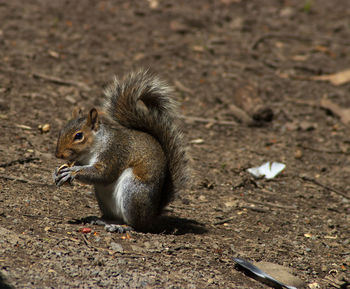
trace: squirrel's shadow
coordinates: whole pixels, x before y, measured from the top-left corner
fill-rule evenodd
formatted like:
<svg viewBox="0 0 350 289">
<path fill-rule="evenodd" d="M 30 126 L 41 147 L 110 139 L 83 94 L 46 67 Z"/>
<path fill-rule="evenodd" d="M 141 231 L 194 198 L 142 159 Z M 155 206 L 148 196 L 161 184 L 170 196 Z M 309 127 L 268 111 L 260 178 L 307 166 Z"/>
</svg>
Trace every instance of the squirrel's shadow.
<svg viewBox="0 0 350 289">
<path fill-rule="evenodd" d="M 161 216 L 158 221 L 157 224 L 151 232 L 152 233 L 160 233 L 172 235 L 182 235 L 190 233 L 195 234 L 203 234 L 209 231 L 205 228 L 204 224 L 198 222 L 194 220 L 183 218 L 172 216 Z"/>
<path fill-rule="evenodd" d="M 161 216 L 151 230 L 145 231 L 148 233 L 161 234 L 178 235 L 182 235 L 190 233 L 195 234 L 203 234 L 208 231 L 203 224 L 198 222 L 194 220 L 183 218 L 172 216 Z M 87 216 L 89 217 L 84 217 L 80 219 L 75 219 L 68 221 L 71 224 L 88 224 L 92 220 L 96 220 L 100 218 L 93 216 Z"/>
<path fill-rule="evenodd" d="M 1 273 L 0 274 L 0 288 L 7 289 L 11 289 L 15 288 L 13 287 L 9 284 L 8 285 L 7 281 Z"/>
</svg>

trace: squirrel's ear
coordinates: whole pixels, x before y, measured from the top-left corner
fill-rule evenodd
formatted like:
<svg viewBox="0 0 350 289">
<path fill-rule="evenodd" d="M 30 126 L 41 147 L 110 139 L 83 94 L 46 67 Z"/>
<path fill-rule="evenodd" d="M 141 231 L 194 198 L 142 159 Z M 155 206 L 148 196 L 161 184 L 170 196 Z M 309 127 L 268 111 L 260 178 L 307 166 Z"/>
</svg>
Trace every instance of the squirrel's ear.
<svg viewBox="0 0 350 289">
<path fill-rule="evenodd" d="M 75 118 L 81 117 L 83 116 L 83 112 L 81 108 L 79 107 L 75 107 L 72 112 L 72 119 L 77 119 Z"/>
<path fill-rule="evenodd" d="M 94 130 L 98 128 L 98 113 L 96 109 L 94 108 L 92 108 L 89 113 L 87 121 L 87 124 Z"/>
</svg>

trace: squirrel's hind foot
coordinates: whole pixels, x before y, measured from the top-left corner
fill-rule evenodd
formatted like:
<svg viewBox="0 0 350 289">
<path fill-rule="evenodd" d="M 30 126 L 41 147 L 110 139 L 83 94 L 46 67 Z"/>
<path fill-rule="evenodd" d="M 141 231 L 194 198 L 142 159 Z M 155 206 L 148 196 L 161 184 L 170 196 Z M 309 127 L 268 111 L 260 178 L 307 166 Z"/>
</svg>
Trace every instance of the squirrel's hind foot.
<svg viewBox="0 0 350 289">
<path fill-rule="evenodd" d="M 125 233 L 129 231 L 133 231 L 135 230 L 131 227 L 127 225 L 114 224 L 107 220 L 104 220 L 103 217 L 101 218 L 94 216 L 88 216 L 90 217 L 86 217 L 81 220 L 83 223 L 87 223 L 93 225 L 105 226 L 104 227 L 107 232 Z"/>
<path fill-rule="evenodd" d="M 134 229 L 132 227 L 125 225 L 110 224 L 106 224 L 104 228 L 108 232 L 125 233 L 129 231 L 134 231 Z"/>
</svg>

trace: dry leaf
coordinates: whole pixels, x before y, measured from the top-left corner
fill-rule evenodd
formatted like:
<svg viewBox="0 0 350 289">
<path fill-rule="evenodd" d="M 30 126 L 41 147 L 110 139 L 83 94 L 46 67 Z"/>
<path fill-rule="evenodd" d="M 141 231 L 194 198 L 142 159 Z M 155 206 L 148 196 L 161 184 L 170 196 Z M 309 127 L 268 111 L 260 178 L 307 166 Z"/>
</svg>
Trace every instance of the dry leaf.
<svg viewBox="0 0 350 289">
<path fill-rule="evenodd" d="M 337 115 L 344 124 L 350 124 L 350 108 L 343 108 L 329 100 L 324 98 L 324 99 L 321 100 L 320 106 L 325 109 L 330 111 L 334 114 Z"/>
<path fill-rule="evenodd" d="M 326 75 L 314 76 L 311 78 L 312 80 L 327 81 L 331 82 L 332 84 L 337 86 L 340 85 L 350 82 L 350 69 L 346 69 L 348 70 L 341 71 L 337 73 L 333 74 Z"/>
</svg>

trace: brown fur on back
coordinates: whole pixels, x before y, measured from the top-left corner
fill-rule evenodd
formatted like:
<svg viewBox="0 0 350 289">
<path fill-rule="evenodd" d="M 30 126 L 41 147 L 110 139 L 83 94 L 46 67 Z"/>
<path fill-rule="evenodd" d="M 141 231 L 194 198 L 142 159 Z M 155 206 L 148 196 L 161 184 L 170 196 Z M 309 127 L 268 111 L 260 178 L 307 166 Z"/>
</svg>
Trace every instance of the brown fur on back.
<svg viewBox="0 0 350 289">
<path fill-rule="evenodd" d="M 145 132 L 153 136 L 159 142 L 167 160 L 167 165 L 166 180 L 163 189 L 161 207 L 164 207 L 172 198 L 174 193 L 184 188 L 189 179 L 188 158 L 185 147 L 183 135 L 177 123 L 178 117 L 177 104 L 173 98 L 173 90 L 164 82 L 144 69 L 128 75 L 120 82 L 116 77 L 113 82 L 105 92 L 106 97 L 105 104 L 105 108 L 106 114 L 124 126 L 128 128 Z M 138 104 L 141 100 L 145 107 Z"/>
</svg>

